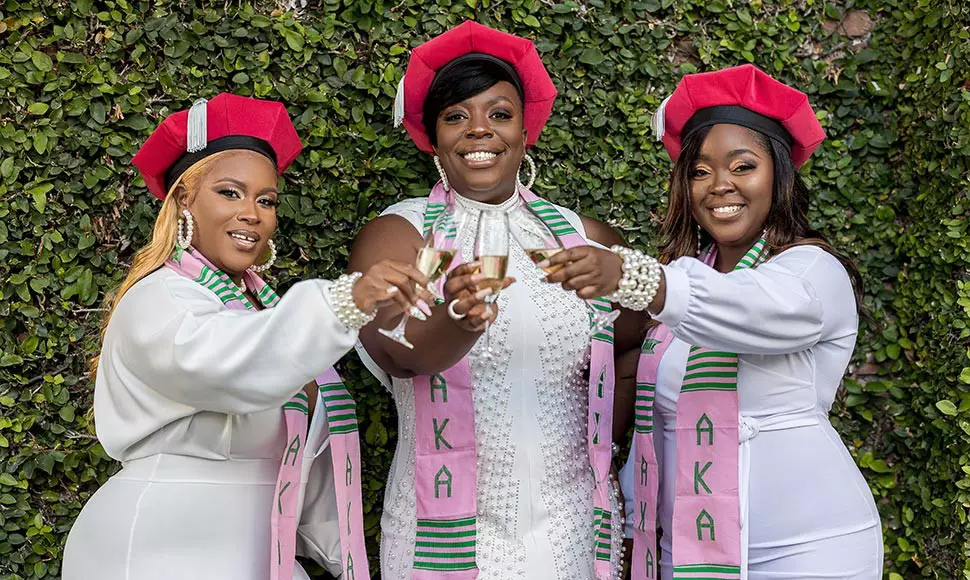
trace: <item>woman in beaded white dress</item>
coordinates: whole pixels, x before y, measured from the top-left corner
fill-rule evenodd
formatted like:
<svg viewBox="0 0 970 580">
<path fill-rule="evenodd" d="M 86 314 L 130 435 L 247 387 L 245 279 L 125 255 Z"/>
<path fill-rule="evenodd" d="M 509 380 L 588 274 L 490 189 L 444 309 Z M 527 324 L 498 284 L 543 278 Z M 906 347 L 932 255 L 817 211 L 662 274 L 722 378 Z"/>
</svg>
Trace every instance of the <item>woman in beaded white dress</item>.
<svg viewBox="0 0 970 580">
<path fill-rule="evenodd" d="M 594 577 L 592 476 L 587 448 L 587 373 L 590 357 L 589 309 L 583 300 L 617 283 L 600 277 L 605 261 L 620 259 L 602 247 L 623 242 L 609 226 L 548 203 L 587 245 L 577 246 L 569 277 L 561 285 L 547 283 L 514 237 L 510 240 L 508 276 L 497 300 L 489 309 L 484 302 L 490 291 L 477 289 L 476 263 L 462 264 L 449 273 L 443 299 L 427 321 L 411 321 L 406 328 L 412 351 L 377 333 L 378 328 L 392 328 L 399 317 L 381 315 L 360 334 L 362 358 L 394 395 L 399 421 L 397 448 L 387 484 L 382 524 L 381 571 L 384 579 L 474 577 L 455 573 L 463 564 L 440 564 L 465 555 L 481 580 L 526 579 L 583 580 Z M 430 199 L 441 193 L 467 218 L 454 243 L 459 255 L 471 258 L 477 222 L 482 210 L 525 211 L 517 174 L 527 147 L 535 142 L 549 114 L 556 92 L 531 42 L 468 22 L 415 49 L 404 81 L 404 124 L 420 149 L 433 153 L 442 178 L 430 198 L 410 199 L 393 205 L 361 231 L 351 253 L 350 270 L 365 270 L 381 258 L 413 262 L 423 242 L 422 234 Z M 415 482 L 422 469 L 415 450 L 421 439 L 416 401 L 420 378 L 434 390 L 465 360 L 475 387 L 471 396 L 477 490 L 472 487 L 477 514 L 467 554 L 438 555 L 440 562 L 421 562 L 435 541 L 422 542 L 422 493 Z M 616 352 L 639 347 L 637 332 L 643 322 L 625 313 L 617 325 Z M 435 445 L 446 438 L 456 448 L 461 426 L 435 429 Z M 485 340 L 480 340 L 486 321 L 490 322 L 492 356 L 484 356 Z M 626 338 L 618 331 L 626 326 L 632 330 Z"/>
</svg>

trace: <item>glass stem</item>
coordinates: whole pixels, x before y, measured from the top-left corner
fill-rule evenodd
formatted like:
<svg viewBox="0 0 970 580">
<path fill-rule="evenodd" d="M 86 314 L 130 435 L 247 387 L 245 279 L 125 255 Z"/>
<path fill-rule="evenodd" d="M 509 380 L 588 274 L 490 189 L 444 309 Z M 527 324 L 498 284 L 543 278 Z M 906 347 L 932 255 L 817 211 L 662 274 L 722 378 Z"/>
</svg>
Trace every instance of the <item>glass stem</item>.
<svg viewBox="0 0 970 580">
<path fill-rule="evenodd" d="M 395 336 L 404 336 L 407 322 L 410 316 L 409 316 L 408 312 L 404 312 L 400 321 L 392 331 Z"/>
<path fill-rule="evenodd" d="M 491 323 L 488 319 L 491 315 L 491 305 L 493 301 L 486 299 L 486 312 L 485 335 L 485 356 L 488 357 L 492 356 L 492 353 L 490 343 L 490 329 Z"/>
</svg>

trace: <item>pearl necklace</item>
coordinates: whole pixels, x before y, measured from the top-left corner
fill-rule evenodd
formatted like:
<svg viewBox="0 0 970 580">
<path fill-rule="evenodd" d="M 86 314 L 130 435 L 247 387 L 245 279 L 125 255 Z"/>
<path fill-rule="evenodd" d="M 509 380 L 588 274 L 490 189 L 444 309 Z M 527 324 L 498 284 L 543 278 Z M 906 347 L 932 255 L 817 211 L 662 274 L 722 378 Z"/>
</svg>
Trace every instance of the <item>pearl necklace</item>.
<svg viewBox="0 0 970 580">
<path fill-rule="evenodd" d="M 247 288 L 245 280 L 245 274 L 241 278 L 241 284 L 237 284 L 233 281 L 231 277 L 229 278 L 235 287 L 239 290 L 241 294 L 245 295 Z"/>
<path fill-rule="evenodd" d="M 462 196 L 456 192 L 454 195 L 457 205 L 467 211 L 478 213 L 485 210 L 499 210 L 509 212 L 519 206 L 522 202 L 521 197 L 515 192 L 507 199 L 499 204 L 491 204 L 478 201 Z"/>
</svg>

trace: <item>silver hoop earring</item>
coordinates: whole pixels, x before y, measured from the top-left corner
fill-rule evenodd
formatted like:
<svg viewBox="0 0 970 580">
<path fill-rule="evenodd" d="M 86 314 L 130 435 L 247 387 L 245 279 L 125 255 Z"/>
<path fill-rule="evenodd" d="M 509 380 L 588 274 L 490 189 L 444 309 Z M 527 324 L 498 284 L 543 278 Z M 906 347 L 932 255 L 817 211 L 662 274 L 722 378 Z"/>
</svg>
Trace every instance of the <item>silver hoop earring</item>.
<svg viewBox="0 0 970 580">
<path fill-rule="evenodd" d="M 194 232 L 194 224 L 192 216 L 188 209 L 184 209 L 182 212 L 184 219 L 181 216 L 178 220 L 177 229 L 177 245 L 183 250 L 190 248 Z M 183 231 L 183 224 L 184 226 L 184 234 Z"/>
<path fill-rule="evenodd" d="M 520 189 L 524 189 L 531 190 L 537 176 L 537 168 L 536 164 L 529 154 L 525 154 L 523 159 L 526 162 L 530 169 L 530 178 L 527 184 L 523 184 L 518 173 L 521 171 L 521 163 L 517 174 L 517 183 Z"/>
<path fill-rule="evenodd" d="M 450 190 L 450 186 L 448 180 L 446 172 L 441 164 L 440 159 L 436 154 L 433 159 L 435 165 L 440 176 L 440 179 L 445 190 L 448 191 Z"/>
<path fill-rule="evenodd" d="M 271 254 L 269 259 L 263 265 L 254 265 L 247 269 L 255 273 L 261 273 L 271 268 L 277 257 L 277 252 L 275 243 L 272 239 L 268 240 L 268 244 Z"/>
</svg>

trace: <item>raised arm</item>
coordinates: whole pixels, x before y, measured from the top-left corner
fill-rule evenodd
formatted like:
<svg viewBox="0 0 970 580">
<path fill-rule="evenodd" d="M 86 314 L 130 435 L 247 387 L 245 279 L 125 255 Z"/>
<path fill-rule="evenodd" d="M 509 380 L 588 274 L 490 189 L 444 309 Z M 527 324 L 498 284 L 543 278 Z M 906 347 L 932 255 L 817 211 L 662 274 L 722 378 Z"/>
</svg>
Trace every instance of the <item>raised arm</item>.
<svg viewBox="0 0 970 580">
<path fill-rule="evenodd" d="M 152 281 L 149 286 L 130 290 L 112 318 L 104 348 L 109 351 L 108 358 L 120 360 L 124 368 L 149 387 L 172 400 L 198 409 L 230 413 L 247 413 L 281 406 L 306 383 L 328 369 L 353 346 L 357 333 L 346 328 L 338 320 L 328 294 L 329 282 L 320 280 L 303 281 L 294 285 L 274 308 L 256 312 L 228 311 L 201 286 L 185 278 L 160 278 Z"/>
<path fill-rule="evenodd" d="M 816 246 L 802 246 L 785 251 L 757 268 L 720 273 L 693 258 L 682 258 L 663 268 L 665 284 L 661 291 L 665 295 L 662 308 L 650 307 L 656 318 L 669 326 L 678 338 L 695 345 L 745 354 L 782 354 L 806 350 L 824 338 L 854 331 L 857 325 L 854 297 L 848 275 L 836 258 Z"/>
</svg>

